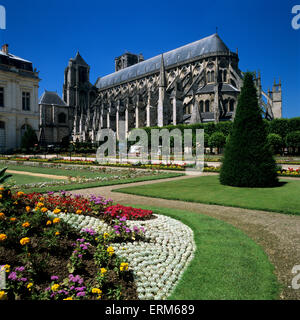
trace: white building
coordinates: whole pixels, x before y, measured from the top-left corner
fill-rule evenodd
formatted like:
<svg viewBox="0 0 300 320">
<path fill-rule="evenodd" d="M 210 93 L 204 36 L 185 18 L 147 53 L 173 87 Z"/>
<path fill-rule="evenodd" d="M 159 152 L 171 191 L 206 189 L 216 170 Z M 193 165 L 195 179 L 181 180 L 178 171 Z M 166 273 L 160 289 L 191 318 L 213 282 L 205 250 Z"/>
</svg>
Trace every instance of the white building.
<svg viewBox="0 0 300 320">
<path fill-rule="evenodd" d="M 38 72 L 34 70 L 31 62 L 18 57 L 9 53 L 8 50 L 8 45 L 4 45 L 0 51 L 0 152 L 4 152 L 10 149 L 20 148 L 22 137 L 28 126 L 31 126 L 35 131 L 38 136 L 39 131 L 39 118 L 38 95 L 39 81 Z"/>
</svg>

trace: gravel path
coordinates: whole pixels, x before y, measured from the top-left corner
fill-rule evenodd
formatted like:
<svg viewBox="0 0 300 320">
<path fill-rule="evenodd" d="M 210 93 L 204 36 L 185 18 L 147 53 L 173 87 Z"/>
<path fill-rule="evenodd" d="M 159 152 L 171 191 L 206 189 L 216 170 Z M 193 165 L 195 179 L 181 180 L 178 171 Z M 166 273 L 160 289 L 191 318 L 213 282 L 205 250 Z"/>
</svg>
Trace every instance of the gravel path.
<svg viewBox="0 0 300 320">
<path fill-rule="evenodd" d="M 144 205 L 180 209 L 207 215 L 227 222 L 242 230 L 257 243 L 263 247 L 271 262 L 275 267 L 275 272 L 283 288 L 280 295 L 280 299 L 294 299 L 300 300 L 300 289 L 296 290 L 292 288 L 292 280 L 295 275 L 291 272 L 295 265 L 300 265 L 300 216 L 295 216 L 263 211 L 245 209 L 195 203 L 172 200 L 158 199 L 112 192 L 113 190 L 129 186 L 135 186 L 162 182 L 161 181 L 152 181 L 142 182 L 119 186 L 121 185 L 103 187 L 73 191 L 73 194 L 81 194 L 85 195 L 92 194 L 100 195 L 106 198 L 112 198 L 115 202 L 132 205 Z M 179 179 L 190 179 L 189 175 L 177 178 L 165 179 L 164 181 Z"/>
<path fill-rule="evenodd" d="M 6 172 L 12 174 L 26 175 L 31 176 L 47 178 L 51 179 L 62 180 L 68 180 L 69 178 L 67 176 L 53 175 L 48 174 L 36 173 L 24 171 L 11 170 L 7 170 Z"/>
</svg>

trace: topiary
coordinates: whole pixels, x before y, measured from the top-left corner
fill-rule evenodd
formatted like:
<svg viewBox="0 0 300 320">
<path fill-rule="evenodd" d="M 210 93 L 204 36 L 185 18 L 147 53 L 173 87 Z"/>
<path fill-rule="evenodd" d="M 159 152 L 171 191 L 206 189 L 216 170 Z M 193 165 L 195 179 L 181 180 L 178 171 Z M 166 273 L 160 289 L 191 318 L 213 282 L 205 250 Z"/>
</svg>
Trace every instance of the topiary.
<svg viewBox="0 0 300 320">
<path fill-rule="evenodd" d="M 246 72 L 244 79 L 244 84 L 239 97 L 237 109 L 232 131 L 229 139 L 225 147 L 223 162 L 220 173 L 220 181 L 223 185 L 227 185 L 239 187 L 270 187 L 278 185 L 278 180 L 276 168 L 276 164 L 269 147 L 267 143 L 267 135 L 266 126 L 264 123 L 261 110 L 258 103 L 257 92 L 254 83 L 252 73 Z"/>
</svg>

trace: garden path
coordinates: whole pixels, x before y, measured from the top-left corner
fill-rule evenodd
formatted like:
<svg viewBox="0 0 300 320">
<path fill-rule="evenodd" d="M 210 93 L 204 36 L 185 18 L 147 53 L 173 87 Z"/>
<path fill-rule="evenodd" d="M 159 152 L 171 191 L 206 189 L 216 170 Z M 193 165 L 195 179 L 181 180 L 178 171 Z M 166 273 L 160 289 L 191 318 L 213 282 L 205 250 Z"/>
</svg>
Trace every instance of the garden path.
<svg viewBox="0 0 300 320">
<path fill-rule="evenodd" d="M 113 190 L 123 188 L 148 184 L 159 183 L 162 180 L 133 183 L 121 186 L 119 185 L 95 188 L 73 191 L 72 194 L 80 194 L 87 195 L 91 194 L 100 195 L 111 199 L 120 204 L 152 206 L 171 208 L 194 212 L 207 215 L 227 222 L 242 230 L 244 232 L 257 243 L 263 247 L 271 262 L 275 267 L 275 273 L 283 287 L 280 296 L 281 299 L 295 299 L 300 300 L 300 289 L 296 290 L 292 288 L 292 280 L 295 274 L 292 274 L 292 270 L 295 265 L 300 265 L 300 216 L 296 216 L 271 212 L 204 204 L 172 200 L 161 199 L 118 193 L 114 193 Z M 179 179 L 188 179 L 192 176 L 183 176 L 181 177 L 166 179 L 164 181 Z"/>
</svg>

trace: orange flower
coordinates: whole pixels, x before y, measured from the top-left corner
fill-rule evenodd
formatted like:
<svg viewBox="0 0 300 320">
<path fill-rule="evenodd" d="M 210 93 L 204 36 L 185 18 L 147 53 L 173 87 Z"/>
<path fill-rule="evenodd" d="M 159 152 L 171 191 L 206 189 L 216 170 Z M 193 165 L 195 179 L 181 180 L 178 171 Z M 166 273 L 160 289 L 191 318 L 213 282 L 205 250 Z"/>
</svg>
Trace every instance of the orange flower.
<svg viewBox="0 0 300 320">
<path fill-rule="evenodd" d="M 44 207 L 40 210 L 44 213 L 45 213 L 49 210 L 48 209 Z"/>
<path fill-rule="evenodd" d="M 60 232 L 56 232 L 55 234 L 56 236 L 60 235 Z"/>
<path fill-rule="evenodd" d="M 28 214 L 31 210 L 30 206 L 26 206 L 26 211 Z"/>
<path fill-rule="evenodd" d="M 17 193 L 17 196 L 20 197 L 24 195 L 24 192 L 21 192 L 21 191 Z"/>
<path fill-rule="evenodd" d="M 52 223 L 51 219 L 50 221 L 49 219 L 46 224 L 47 225 L 51 225 Z"/>
<path fill-rule="evenodd" d="M 22 227 L 26 228 L 30 226 L 30 223 L 28 222 L 26 222 L 22 224 Z"/>
<path fill-rule="evenodd" d="M 5 234 L 0 234 L 0 241 L 3 241 L 7 239 L 7 235 Z"/>
<path fill-rule="evenodd" d="M 77 209 L 76 214 L 82 214 L 82 210 L 78 210 Z"/>
<path fill-rule="evenodd" d="M 27 238 L 23 238 L 20 240 L 20 244 L 23 246 L 30 243 L 30 238 L 26 237 Z"/>
<path fill-rule="evenodd" d="M 4 219 L 5 218 L 5 214 L 2 212 L 0 212 L 0 219 L 3 218 Z"/>
<path fill-rule="evenodd" d="M 11 223 L 12 222 L 16 222 L 14 221 L 18 220 L 14 217 L 10 218 Z"/>
<path fill-rule="evenodd" d="M 53 221 L 53 224 L 56 224 L 60 222 L 60 219 L 59 218 L 55 218 Z"/>
<path fill-rule="evenodd" d="M 53 211 L 54 214 L 58 214 L 62 211 L 61 210 L 57 208 Z"/>
</svg>

